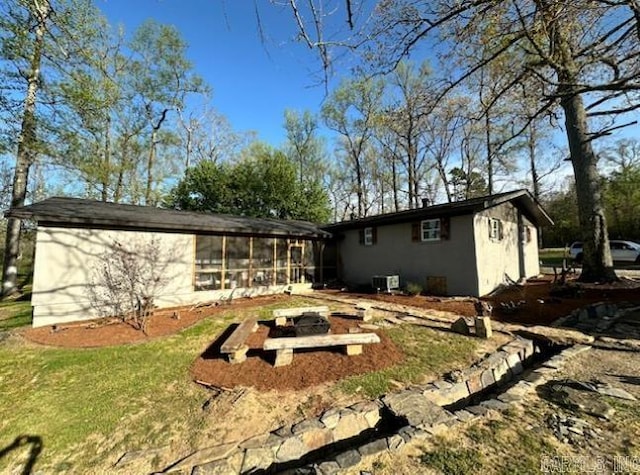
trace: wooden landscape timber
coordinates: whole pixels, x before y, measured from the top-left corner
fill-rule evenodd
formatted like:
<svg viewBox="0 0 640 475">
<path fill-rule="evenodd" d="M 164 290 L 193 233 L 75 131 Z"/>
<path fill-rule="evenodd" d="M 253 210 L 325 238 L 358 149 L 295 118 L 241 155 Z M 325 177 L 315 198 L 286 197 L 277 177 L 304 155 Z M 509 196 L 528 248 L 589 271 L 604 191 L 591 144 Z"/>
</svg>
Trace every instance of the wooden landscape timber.
<svg viewBox="0 0 640 475">
<path fill-rule="evenodd" d="M 258 327 L 257 320 L 254 318 L 248 318 L 238 325 L 238 326 L 221 346 L 221 353 L 227 354 L 229 362 L 232 364 L 240 363 L 246 360 L 246 354 L 248 350 L 248 347 L 245 342 L 248 337 L 252 332 L 256 331 Z"/>
<path fill-rule="evenodd" d="M 275 326 L 285 326 L 288 318 L 300 316 L 305 313 L 316 313 L 322 316 L 328 317 L 329 313 L 329 306 L 316 306 L 314 307 L 299 307 L 291 308 L 275 309 L 273 312 L 273 316 L 275 320 Z"/>
<path fill-rule="evenodd" d="M 307 348 L 322 348 L 336 346 L 344 346 L 349 356 L 362 354 L 362 344 L 380 343 L 380 339 L 378 335 L 374 333 L 351 333 L 353 334 L 325 335 L 317 335 L 298 337 L 276 338 L 268 338 L 264 341 L 263 348 L 265 351 L 276 350 L 276 357 L 274 365 L 276 367 L 290 364 L 293 359 L 293 350 Z"/>
</svg>

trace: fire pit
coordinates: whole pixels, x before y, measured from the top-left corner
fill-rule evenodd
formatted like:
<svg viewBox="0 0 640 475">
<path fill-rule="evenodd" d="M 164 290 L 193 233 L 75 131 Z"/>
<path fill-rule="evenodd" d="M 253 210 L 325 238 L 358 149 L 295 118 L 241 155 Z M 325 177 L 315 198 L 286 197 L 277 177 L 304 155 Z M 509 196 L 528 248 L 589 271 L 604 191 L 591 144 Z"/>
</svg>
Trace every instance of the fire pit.
<svg viewBox="0 0 640 475">
<path fill-rule="evenodd" d="M 330 326 L 330 322 L 323 316 L 316 312 L 304 312 L 300 318 L 296 319 L 294 325 L 294 329 L 296 337 L 313 335 L 326 334 L 329 332 Z"/>
</svg>

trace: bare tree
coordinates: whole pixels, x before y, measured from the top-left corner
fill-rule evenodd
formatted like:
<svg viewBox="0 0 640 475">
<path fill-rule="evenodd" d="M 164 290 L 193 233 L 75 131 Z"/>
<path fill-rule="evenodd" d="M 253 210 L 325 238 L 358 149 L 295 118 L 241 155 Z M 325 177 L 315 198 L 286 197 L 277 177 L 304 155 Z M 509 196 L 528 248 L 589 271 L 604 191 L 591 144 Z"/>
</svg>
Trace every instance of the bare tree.
<svg viewBox="0 0 640 475">
<path fill-rule="evenodd" d="M 154 236 L 149 241 L 136 241 L 125 243 L 115 240 L 101 256 L 100 263 L 94 270 L 90 287 L 93 306 L 105 317 L 117 317 L 146 333 L 148 320 L 153 314 L 156 299 L 166 287 L 170 280 L 167 274 L 170 262 L 169 253 L 163 251 L 160 239 Z"/>
<path fill-rule="evenodd" d="M 385 122 L 395 137 L 400 160 L 404 166 L 406 173 L 408 204 L 410 209 L 420 207 L 420 183 L 424 170 L 430 136 L 426 132 L 428 117 L 432 110 L 432 104 L 429 98 L 430 94 L 430 69 L 427 63 L 423 63 L 418 69 L 410 63 L 401 62 L 392 73 L 389 82 L 390 88 L 398 97 L 384 113 L 387 117 Z"/>
<path fill-rule="evenodd" d="M 359 79 L 361 80 L 345 81 L 332 94 L 327 100 L 322 109 L 322 116 L 327 126 L 342 136 L 340 143 L 351 166 L 355 175 L 357 210 L 357 216 L 362 217 L 366 215 L 367 206 L 367 194 L 365 188 L 365 183 L 369 177 L 366 167 L 365 153 L 374 132 L 376 114 L 380 107 L 380 103 L 384 89 L 383 83 L 378 80 Z"/>
<path fill-rule="evenodd" d="M 421 44 L 429 41 L 437 43 L 443 31 L 455 31 L 458 42 L 454 49 L 461 51 L 470 45 L 482 45 L 485 51 L 476 61 L 470 61 L 444 85 L 440 93 L 441 97 L 473 78 L 486 66 L 500 62 L 509 66 L 503 69 L 503 85 L 496 95 L 496 100 L 525 81 L 534 81 L 537 101 L 537 115 L 559 108 L 564 115 L 566 133 L 577 191 L 582 238 L 584 242 L 584 263 L 580 279 L 584 281 L 611 281 L 617 278 L 612 265 L 599 175 L 592 141 L 630 124 L 617 121 L 640 107 L 637 97 L 640 87 L 640 9 L 636 0 L 575 0 L 571 2 L 559 0 L 476 0 L 417 2 L 410 0 L 385 0 L 376 3 L 375 21 L 363 29 L 366 34 L 350 45 L 362 49 L 368 63 L 377 69 L 389 70 Z M 348 0 L 352 9 L 357 2 Z M 331 46 L 324 42 L 323 48 Z"/>
</svg>

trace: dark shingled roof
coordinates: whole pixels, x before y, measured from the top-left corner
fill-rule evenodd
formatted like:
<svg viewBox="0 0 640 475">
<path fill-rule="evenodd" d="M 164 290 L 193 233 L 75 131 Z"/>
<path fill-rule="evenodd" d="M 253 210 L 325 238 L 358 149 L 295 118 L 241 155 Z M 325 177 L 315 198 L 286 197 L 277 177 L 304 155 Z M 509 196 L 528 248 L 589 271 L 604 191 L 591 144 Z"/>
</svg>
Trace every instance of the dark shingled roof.
<svg viewBox="0 0 640 475">
<path fill-rule="evenodd" d="M 379 225 L 394 224 L 439 217 L 464 215 L 478 212 L 507 202 L 511 202 L 533 221 L 536 225 L 550 225 L 554 223 L 545 211 L 527 190 L 513 191 L 470 199 L 463 201 L 441 204 L 415 209 L 372 216 L 337 223 L 322 227 L 333 233 L 345 230 Z"/>
<path fill-rule="evenodd" d="M 313 238 L 328 237 L 332 235 L 314 224 L 305 221 L 253 218 L 229 215 L 183 211 L 150 207 L 110 203 L 83 199 L 63 197 L 53 197 L 30 205 L 11 209 L 5 213 L 5 217 L 13 217 L 23 219 L 35 219 L 41 225 L 72 227 L 88 227 L 108 229 L 155 230 L 155 231 L 193 233 L 218 233 L 248 235 L 305 237 Z"/>
</svg>

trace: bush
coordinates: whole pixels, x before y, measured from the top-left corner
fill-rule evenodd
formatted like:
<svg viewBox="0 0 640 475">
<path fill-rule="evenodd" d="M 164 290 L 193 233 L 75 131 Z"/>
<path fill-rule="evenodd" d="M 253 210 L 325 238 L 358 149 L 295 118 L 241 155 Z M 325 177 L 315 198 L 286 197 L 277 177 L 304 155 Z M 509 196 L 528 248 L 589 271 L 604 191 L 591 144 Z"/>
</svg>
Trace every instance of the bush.
<svg viewBox="0 0 640 475">
<path fill-rule="evenodd" d="M 169 281 L 167 272 L 170 260 L 161 248 L 160 240 L 154 236 L 149 242 L 132 242 L 124 244 L 115 240 L 101 256 L 100 264 L 94 269 L 90 289 L 92 304 L 104 316 L 114 316 L 132 324 L 133 327 L 146 333 L 146 326 L 149 317 L 153 315 L 154 301 L 160 294 Z"/>
<path fill-rule="evenodd" d="M 418 283 L 412 282 L 408 282 L 406 285 L 406 293 L 409 295 L 413 296 L 421 294 L 424 290 L 422 285 Z"/>
</svg>

